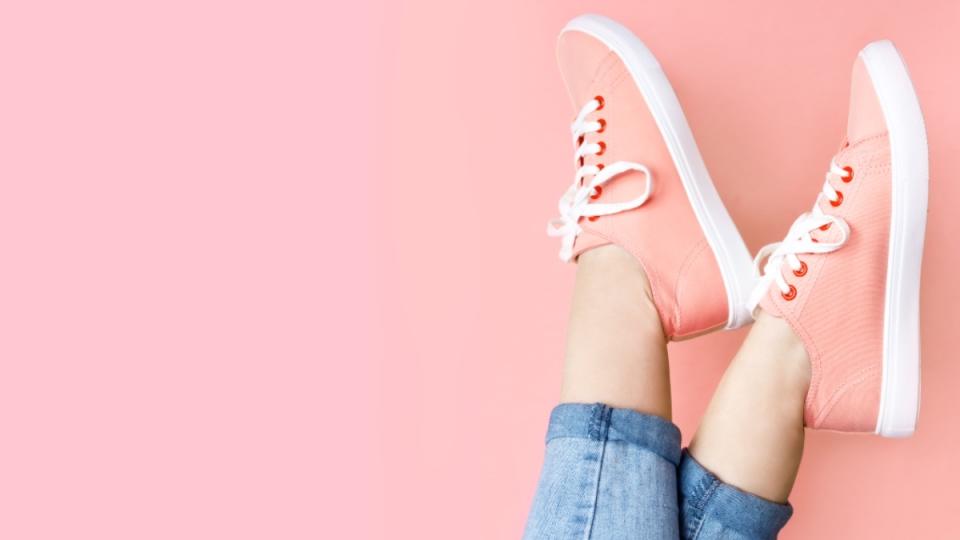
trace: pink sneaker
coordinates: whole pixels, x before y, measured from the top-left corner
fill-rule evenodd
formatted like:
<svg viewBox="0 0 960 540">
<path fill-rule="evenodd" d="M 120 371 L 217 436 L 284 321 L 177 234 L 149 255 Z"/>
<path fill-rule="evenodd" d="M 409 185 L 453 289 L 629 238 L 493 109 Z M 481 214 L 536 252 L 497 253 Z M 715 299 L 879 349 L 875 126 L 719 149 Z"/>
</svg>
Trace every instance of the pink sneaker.
<svg viewBox="0 0 960 540">
<path fill-rule="evenodd" d="M 572 126 L 576 166 L 574 182 L 560 201 L 560 218 L 550 221 L 547 234 L 561 237 L 561 258 L 569 262 L 588 249 L 615 243 L 634 255 L 645 269 L 666 335 L 672 339 L 691 337 L 721 326 L 735 328 L 752 321 L 745 304 L 753 280 L 749 253 L 713 185 L 673 89 L 652 53 L 628 29 L 604 17 L 588 15 L 573 19 L 561 33 L 557 50 L 560 68 L 577 114 Z"/>
<path fill-rule="evenodd" d="M 928 171 L 926 137 L 920 107 L 902 58 L 890 41 L 877 41 L 862 49 L 854 66 L 846 141 L 831 163 L 825 184 L 813 209 L 795 221 L 783 242 L 764 247 L 756 258 L 758 264 L 766 257 L 763 275 L 748 306 L 752 309 L 759 304 L 764 310 L 788 321 L 805 345 L 812 367 L 812 379 L 805 406 L 805 422 L 809 427 L 843 431 L 872 432 L 892 438 L 913 434 L 919 409 L 920 381 L 919 331 L 919 282 L 926 216 Z"/>
</svg>

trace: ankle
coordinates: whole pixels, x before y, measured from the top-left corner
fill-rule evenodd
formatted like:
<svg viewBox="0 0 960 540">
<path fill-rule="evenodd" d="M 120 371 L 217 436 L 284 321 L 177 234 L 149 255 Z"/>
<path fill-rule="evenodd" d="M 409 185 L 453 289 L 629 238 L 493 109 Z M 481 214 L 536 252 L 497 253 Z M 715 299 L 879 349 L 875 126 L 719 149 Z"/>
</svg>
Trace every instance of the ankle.
<svg viewBox="0 0 960 540">
<path fill-rule="evenodd" d="M 765 351 L 764 354 L 746 355 L 758 362 L 770 363 L 774 369 L 778 379 L 784 384 L 799 391 L 805 396 L 810 384 L 811 376 L 810 360 L 803 342 L 796 334 L 788 322 L 761 310 L 744 344 L 744 349 Z"/>
<path fill-rule="evenodd" d="M 575 309 L 586 303 L 598 305 L 628 312 L 631 319 L 641 324 L 634 326 L 633 331 L 661 336 L 666 343 L 660 316 L 653 298 L 651 287 L 645 271 L 639 261 L 627 251 L 617 245 L 607 245 L 586 251 L 577 260 L 577 290 L 575 294 Z"/>
</svg>

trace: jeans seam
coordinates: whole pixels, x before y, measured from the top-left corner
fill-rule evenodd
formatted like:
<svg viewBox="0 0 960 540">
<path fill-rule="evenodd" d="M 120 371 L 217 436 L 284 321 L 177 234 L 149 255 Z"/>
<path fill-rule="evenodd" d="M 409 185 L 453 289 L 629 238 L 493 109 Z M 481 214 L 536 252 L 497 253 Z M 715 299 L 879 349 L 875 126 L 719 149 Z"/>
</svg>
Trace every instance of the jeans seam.
<svg viewBox="0 0 960 540">
<path fill-rule="evenodd" d="M 589 431 L 589 438 L 599 441 L 599 452 L 595 477 L 595 483 L 590 515 L 589 519 L 586 525 L 583 536 L 584 540 L 590 540 L 598 504 L 600 491 L 602 470 L 609 431 L 609 426 L 612 413 L 612 409 L 606 405 L 602 405 L 595 410 Z"/>
<path fill-rule="evenodd" d="M 595 483 L 590 515 L 584 531 L 584 540 L 589 540 L 592 536 L 592 530 L 596 514 L 599 498 L 603 461 L 605 457 L 605 453 L 607 441 L 602 439 L 599 443 L 600 445 L 595 478 Z"/>
<path fill-rule="evenodd" d="M 700 499 L 699 497 L 698 504 L 694 506 L 697 508 L 697 524 L 696 529 L 692 537 L 693 540 L 699 538 L 704 521 L 704 511 L 706 506 L 720 484 L 718 480 L 715 479 L 711 481 L 709 486 Z"/>
</svg>

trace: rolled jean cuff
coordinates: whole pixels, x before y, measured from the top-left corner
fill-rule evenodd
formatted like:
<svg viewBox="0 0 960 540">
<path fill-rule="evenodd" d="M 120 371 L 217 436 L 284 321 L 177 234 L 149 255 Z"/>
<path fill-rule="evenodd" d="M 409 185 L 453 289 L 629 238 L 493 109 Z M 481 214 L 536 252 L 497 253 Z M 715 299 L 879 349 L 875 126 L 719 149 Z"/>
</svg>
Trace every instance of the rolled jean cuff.
<svg viewBox="0 0 960 540">
<path fill-rule="evenodd" d="M 672 423 L 660 417 L 640 413 L 634 410 L 615 408 L 602 404 L 588 404 L 567 403 L 556 406 L 552 411 L 546 438 L 548 443 L 553 439 L 561 437 L 623 442 L 643 448 L 678 466 L 680 462 L 681 452 L 680 448 L 681 438 L 679 429 Z"/>
<path fill-rule="evenodd" d="M 775 503 L 744 491 L 723 482 L 697 462 L 688 452 L 684 449 L 679 470 L 680 492 L 685 522 L 695 530 L 702 521 L 718 522 L 725 528 L 737 531 L 750 538 L 774 538 L 792 516 L 793 508 L 789 503 Z"/>
</svg>

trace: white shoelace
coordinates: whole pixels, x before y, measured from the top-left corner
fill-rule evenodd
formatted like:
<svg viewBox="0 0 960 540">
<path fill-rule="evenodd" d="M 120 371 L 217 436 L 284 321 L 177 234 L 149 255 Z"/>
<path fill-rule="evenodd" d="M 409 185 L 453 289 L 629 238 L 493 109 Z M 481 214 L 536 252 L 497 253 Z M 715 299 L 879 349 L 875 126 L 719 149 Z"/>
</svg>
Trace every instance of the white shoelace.
<svg viewBox="0 0 960 540">
<path fill-rule="evenodd" d="M 561 247 L 559 255 L 562 260 L 569 261 L 572 256 L 574 241 L 582 230 L 579 224 L 579 218 L 609 215 L 639 207 L 649 198 L 653 185 L 651 173 L 647 167 L 639 163 L 620 161 L 605 166 L 589 165 L 579 165 L 582 157 L 602 154 L 605 148 L 601 143 L 588 143 L 582 138 L 587 134 L 600 132 L 606 127 L 603 122 L 596 120 L 587 121 L 587 116 L 603 107 L 600 100 L 594 98 L 583 107 L 571 126 L 575 151 L 575 162 L 578 166 L 573 183 L 566 191 L 559 202 L 560 217 L 548 222 L 547 235 L 561 238 Z M 590 202 L 598 197 L 602 186 L 618 175 L 631 170 L 642 172 L 646 178 L 646 189 L 639 197 L 624 202 L 612 203 L 602 203 Z M 583 182 L 586 177 L 590 177 L 589 182 Z"/>
<path fill-rule="evenodd" d="M 837 166 L 836 162 L 831 162 L 830 170 L 827 174 L 823 187 L 811 212 L 804 213 L 793 223 L 783 241 L 763 246 L 753 262 L 760 279 L 748 298 L 748 308 L 753 311 L 768 291 L 771 283 L 776 283 L 783 296 L 792 298 L 796 293 L 795 287 L 787 282 L 783 275 L 782 266 L 785 262 L 799 277 L 806 273 L 806 265 L 799 259 L 798 254 L 816 254 L 832 252 L 840 248 L 848 239 L 850 232 L 849 226 L 842 218 L 823 213 L 820 206 L 822 197 L 837 206 L 843 201 L 842 194 L 831 185 L 831 181 L 851 181 L 852 170 Z M 825 230 L 835 226 L 842 233 L 837 241 L 830 242 L 814 240 L 811 235 L 817 229 Z M 760 264 L 765 258 L 766 262 L 761 271 Z"/>
</svg>

